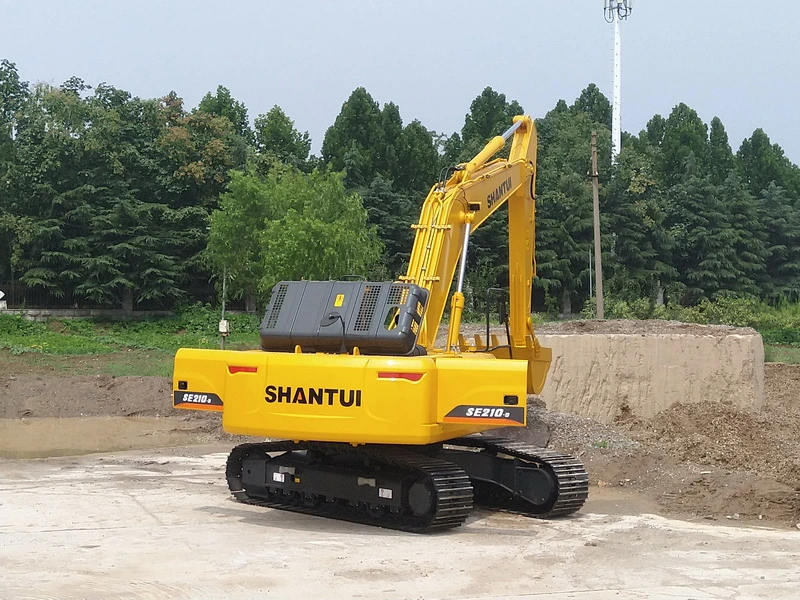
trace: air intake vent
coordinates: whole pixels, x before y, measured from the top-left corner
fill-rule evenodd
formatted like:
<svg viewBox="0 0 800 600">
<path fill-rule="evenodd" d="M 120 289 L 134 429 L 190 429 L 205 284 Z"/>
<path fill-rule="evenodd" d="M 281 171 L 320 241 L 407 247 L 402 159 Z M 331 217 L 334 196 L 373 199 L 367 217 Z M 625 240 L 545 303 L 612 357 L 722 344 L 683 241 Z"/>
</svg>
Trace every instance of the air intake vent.
<svg viewBox="0 0 800 600">
<path fill-rule="evenodd" d="M 369 331 L 375 314 L 377 305 L 381 290 L 380 286 L 366 286 L 359 308 L 354 326 L 354 331 L 362 332 Z"/>
<path fill-rule="evenodd" d="M 406 303 L 410 285 L 393 284 L 390 290 L 387 298 L 386 305 L 401 305 Z"/>
<path fill-rule="evenodd" d="M 288 285 L 284 284 L 280 284 L 275 294 L 275 296 L 269 316 L 264 326 L 265 329 L 274 329 L 277 323 L 280 312 L 287 293 Z"/>
</svg>

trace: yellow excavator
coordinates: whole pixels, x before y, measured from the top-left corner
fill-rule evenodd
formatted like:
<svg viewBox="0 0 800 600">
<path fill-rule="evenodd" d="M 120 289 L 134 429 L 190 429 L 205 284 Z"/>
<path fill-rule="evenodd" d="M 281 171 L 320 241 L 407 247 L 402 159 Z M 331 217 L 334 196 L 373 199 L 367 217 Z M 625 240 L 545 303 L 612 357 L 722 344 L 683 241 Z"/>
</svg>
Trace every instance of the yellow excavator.
<svg viewBox="0 0 800 600">
<path fill-rule="evenodd" d="M 490 141 L 470 162 L 446 169 L 423 203 L 407 273 L 396 281 L 283 281 L 275 285 L 260 330 L 260 351 L 179 349 L 174 364 L 173 404 L 176 408 L 221 411 L 225 431 L 273 440 L 243 444 L 233 449 L 227 461 L 226 478 L 233 497 L 240 502 L 416 532 L 427 532 L 459 526 L 476 504 L 541 517 L 568 515 L 580 509 L 588 495 L 588 476 L 581 462 L 570 455 L 483 433 L 504 426 L 526 426 L 528 394 L 541 391 L 551 362 L 551 349 L 539 346 L 530 317 L 532 279 L 534 275 L 536 129 L 530 116 L 516 116 L 510 129 Z M 509 282 L 506 344 L 489 332 L 468 342 L 460 332 L 467 250 L 471 234 L 506 202 L 508 206 Z M 457 270 L 446 339 L 437 347 L 437 335 Z M 508 157 L 492 159 L 512 139 Z"/>
</svg>

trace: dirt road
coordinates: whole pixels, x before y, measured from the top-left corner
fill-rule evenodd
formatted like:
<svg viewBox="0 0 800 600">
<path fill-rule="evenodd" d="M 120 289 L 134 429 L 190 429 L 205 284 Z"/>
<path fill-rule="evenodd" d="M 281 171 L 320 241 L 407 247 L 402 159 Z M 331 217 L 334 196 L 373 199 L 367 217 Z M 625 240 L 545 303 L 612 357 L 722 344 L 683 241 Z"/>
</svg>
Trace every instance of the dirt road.
<svg viewBox="0 0 800 600">
<path fill-rule="evenodd" d="M 220 475 L 227 447 L 217 446 L 20 461 L 0 460 L 0 597 L 104 600 L 259 598 L 571 598 L 590 600 L 613 598 L 796 598 L 800 583 L 800 531 L 735 527 L 671 520 L 650 514 L 651 507 L 620 489 L 593 488 L 588 505 L 578 516 L 556 521 L 539 521 L 511 515 L 476 512 L 465 526 L 444 534 L 420 536 L 236 504 L 229 499 Z"/>
</svg>

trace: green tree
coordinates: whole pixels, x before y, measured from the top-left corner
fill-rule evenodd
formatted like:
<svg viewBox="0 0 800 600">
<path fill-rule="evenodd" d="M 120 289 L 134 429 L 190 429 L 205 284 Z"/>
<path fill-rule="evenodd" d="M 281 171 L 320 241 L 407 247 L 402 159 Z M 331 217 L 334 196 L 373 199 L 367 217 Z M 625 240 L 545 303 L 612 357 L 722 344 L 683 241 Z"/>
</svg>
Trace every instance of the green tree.
<svg viewBox="0 0 800 600">
<path fill-rule="evenodd" d="M 281 162 L 302 169 L 306 167 L 311 146 L 311 141 L 308 132 L 299 132 L 295 127 L 293 122 L 277 104 L 265 114 L 259 115 L 254 121 L 256 148 L 260 154 L 274 157 Z"/>
<path fill-rule="evenodd" d="M 24 235 L 25 228 L 12 212 L 12 201 L 7 184 L 6 175 L 15 161 L 15 150 L 14 133 L 19 112 L 30 94 L 28 82 L 20 80 L 16 65 L 3 58 L 0 62 L 0 280 L 13 279 L 14 263 L 20 259 L 20 240 Z"/>
<path fill-rule="evenodd" d="M 592 230 L 591 195 L 583 177 L 571 174 L 564 176 L 558 184 L 540 193 L 537 200 L 536 235 L 536 252 L 537 274 L 533 285 L 544 292 L 546 309 L 552 312 L 572 313 L 576 305 L 588 295 L 584 288 L 588 288 L 588 267 Z"/>
<path fill-rule="evenodd" d="M 606 290 L 618 297 L 628 300 L 643 298 L 656 299 L 663 288 L 677 277 L 677 272 L 671 265 L 670 253 L 672 242 L 665 228 L 665 192 L 657 177 L 653 147 L 645 146 L 643 151 L 637 150 L 636 146 L 627 145 L 619 155 L 617 167 L 604 195 L 603 209 L 606 239 L 611 239 L 609 259 L 604 262 L 604 276 L 607 282 Z"/>
<path fill-rule="evenodd" d="M 381 107 L 363 88 L 357 88 L 343 105 L 334 125 L 327 130 L 322 147 L 322 162 L 334 170 L 344 171 L 348 188 L 363 190 L 369 188 L 373 180 L 378 176 L 383 180 L 391 181 L 393 190 L 402 193 L 426 193 L 440 167 L 433 134 L 416 120 L 404 126 L 398 106 L 390 102 Z"/>
<path fill-rule="evenodd" d="M 22 110 L 17 141 L 17 161 L 9 176 L 16 241 L 13 264 L 26 284 L 43 288 L 56 296 L 72 294 L 100 305 L 118 305 L 129 311 L 139 302 L 167 306 L 182 298 L 191 264 L 204 244 L 207 210 L 181 196 L 172 164 L 176 157 L 164 153 L 163 141 L 171 129 L 180 129 L 189 137 L 183 142 L 193 144 L 189 131 L 174 114 L 174 105 L 131 97 L 127 92 L 102 83 L 89 96 L 81 97 L 90 88 L 74 77 L 59 89 L 40 84 Z M 202 119 L 218 119 L 231 127 L 226 119 L 204 115 Z"/>
<path fill-rule="evenodd" d="M 364 206 L 367 211 L 369 223 L 375 226 L 378 237 L 383 242 L 383 255 L 381 263 L 385 268 L 380 274 L 380 278 L 393 279 L 402 274 L 407 266 L 413 242 L 413 233 L 411 227 L 418 217 L 419 209 L 419 201 L 414 195 L 397 191 L 394 187 L 392 181 L 378 174 L 367 187 L 357 188 L 357 193 L 362 197 Z"/>
<path fill-rule="evenodd" d="M 403 123 L 398 106 L 390 101 L 384 105 L 380 112 L 380 135 L 374 145 L 376 156 L 375 164 L 376 173 L 388 177 L 399 175 L 399 162 L 403 149 Z"/>
<path fill-rule="evenodd" d="M 487 86 L 471 103 L 460 134 L 455 134 L 444 142 L 444 157 L 446 167 L 471 160 L 492 138 L 501 134 L 511 126 L 513 117 L 524 112 L 517 100 L 507 100 L 505 95 Z M 480 309 L 479 301 L 483 300 L 485 288 L 507 285 L 508 243 L 507 207 L 503 206 L 492 218 L 487 221 L 471 236 L 468 256 L 469 266 L 467 273 L 468 282 L 474 291 L 473 298 L 479 302 L 472 308 Z M 510 146 L 504 150 L 506 156 Z M 504 155 L 502 150 L 497 156 Z"/>
<path fill-rule="evenodd" d="M 380 277 L 395 277 L 403 271 L 412 246 L 411 223 L 416 221 L 424 197 L 432 185 L 439 166 L 439 158 L 433 136 L 420 122 L 414 121 L 404 126 L 398 106 L 390 102 L 381 108 L 363 88 L 357 88 L 345 102 L 333 126 L 327 130 L 322 149 L 323 162 L 331 168 L 344 172 L 346 187 L 360 194 L 368 213 L 369 224 L 375 227 L 383 243 L 384 250 Z"/>
<path fill-rule="evenodd" d="M 460 162 L 469 160 L 482 149 L 485 144 L 492 138 L 502 133 L 512 125 L 512 118 L 517 115 L 523 114 L 523 107 L 515 100 L 507 101 L 505 94 L 497 92 L 490 87 L 486 87 L 471 103 L 469 112 L 465 115 L 465 121 L 461 131 L 461 137 L 462 145 Z"/>
<path fill-rule="evenodd" d="M 13 135 L 17 113 L 29 96 L 29 87 L 27 82 L 20 80 L 16 65 L 3 58 L 0 62 L 0 184 L 2 184 L 3 178 L 8 169 L 9 164 L 13 161 L 13 154 L 14 150 Z"/>
<path fill-rule="evenodd" d="M 729 173 L 734 167 L 734 158 L 733 153 L 728 141 L 728 136 L 722 123 L 718 117 L 714 117 L 711 122 L 709 137 L 709 169 L 713 183 L 718 185 L 725 181 Z"/>
<path fill-rule="evenodd" d="M 18 71 L 15 63 L 11 62 L 3 58 L 0 62 L 0 123 L 6 124 L 10 123 L 29 96 L 29 86 L 28 82 L 22 81 L 19 77 Z"/>
<path fill-rule="evenodd" d="M 589 254 L 592 243 L 592 207 L 591 190 L 587 176 L 591 163 L 591 134 L 594 129 L 598 134 L 599 172 L 605 175 L 610 171 L 611 135 L 607 125 L 593 121 L 593 114 L 578 109 L 580 103 L 576 101 L 571 108 L 562 100 L 538 122 L 539 148 L 537 160 L 537 253 L 538 275 L 534 283 L 535 287 L 545 291 L 548 310 L 569 313 L 588 297 L 589 279 L 588 274 Z"/>
<path fill-rule="evenodd" d="M 796 205 L 800 197 L 800 169 L 786 158 L 782 149 L 778 144 L 772 144 L 766 133 L 760 128 L 755 130 L 751 137 L 743 141 L 736 155 L 736 160 L 745 182 L 749 185 L 751 193 L 757 197 L 773 182 L 786 191 Z"/>
<path fill-rule="evenodd" d="M 410 193 L 419 195 L 420 201 L 415 204 L 415 208 L 421 205 L 421 200 L 434 184 L 439 170 L 439 158 L 432 132 L 425 128 L 417 119 L 403 127 L 399 145 L 397 164 L 394 181 L 397 188 Z"/>
<path fill-rule="evenodd" d="M 208 255 L 218 276 L 225 270 L 231 278 L 231 289 L 234 294 L 258 294 L 264 299 L 277 281 L 307 279 L 336 279 L 349 274 L 363 273 L 373 268 L 380 254 L 380 246 L 373 228 L 368 226 L 366 212 L 358 195 L 346 192 L 341 174 L 315 170 L 308 175 L 290 167 L 272 169 L 264 178 L 252 172 L 234 174 L 227 191 L 221 198 L 220 209 L 212 213 Z"/>
<path fill-rule="evenodd" d="M 647 122 L 646 129 L 640 133 L 640 139 L 646 140 L 651 145 L 655 147 L 660 148 L 663 143 L 666 129 L 666 121 L 663 116 L 656 114 Z"/>
<path fill-rule="evenodd" d="M 378 149 L 383 139 L 381 111 L 379 105 L 362 86 L 353 91 L 343 105 L 333 124 L 326 132 L 321 149 L 322 161 L 335 171 L 345 171 L 347 184 L 352 185 L 371 181 L 378 171 L 380 161 Z"/>
<path fill-rule="evenodd" d="M 694 304 L 704 299 L 713 299 L 726 295 L 754 294 L 757 290 L 756 280 L 760 275 L 757 265 L 762 252 L 757 246 L 749 245 L 741 230 L 742 226 L 748 227 L 742 206 L 748 199 L 741 195 L 744 189 L 735 189 L 735 177 L 725 181 L 726 185 L 714 187 L 709 175 L 698 176 L 695 162 L 691 158 L 687 163 L 685 178 L 681 183 L 671 187 L 668 193 L 668 225 L 675 240 L 675 264 L 685 291 L 680 299 L 683 303 Z M 733 196 L 727 206 L 723 194 Z"/>
<path fill-rule="evenodd" d="M 213 95 L 209 92 L 203 97 L 197 107 L 196 112 L 200 112 L 226 118 L 232 124 L 234 133 L 248 141 L 252 140 L 253 134 L 249 124 L 248 112 L 244 104 L 233 98 L 229 89 L 219 84 L 216 91 Z"/>
<path fill-rule="evenodd" d="M 269 258 L 263 255 L 261 236 L 267 220 L 273 213 L 269 204 L 270 186 L 259 176 L 252 172 L 233 171 L 225 192 L 220 199 L 219 208 L 211 213 L 210 220 L 211 225 L 207 249 L 207 254 L 213 266 L 213 271 L 220 276 L 227 276 L 232 297 L 244 297 L 247 311 L 255 312 L 262 280 L 265 276 Z"/>
<path fill-rule="evenodd" d="M 756 201 L 735 171 L 730 171 L 724 181 L 717 189 L 716 193 L 721 203 L 730 226 L 730 236 L 729 243 L 733 250 L 735 268 L 740 274 L 728 289 L 738 295 L 759 296 L 763 289 L 763 284 L 770 275 L 766 272 L 767 246 L 767 233 L 761 219 Z"/>
<path fill-rule="evenodd" d="M 710 158 L 707 127 L 694 110 L 683 103 L 679 103 L 672 111 L 664 123 L 663 138 L 660 147 L 660 168 L 667 186 L 682 182 L 687 160 L 692 156 L 694 161 L 694 167 L 701 174 L 708 173 Z"/>
<path fill-rule="evenodd" d="M 796 302 L 800 299 L 800 207 L 793 207 L 785 191 L 773 182 L 761 192 L 759 207 L 759 220 L 763 223 L 767 236 L 767 252 L 763 296 L 771 302 L 776 303 L 783 301 Z"/>
<path fill-rule="evenodd" d="M 149 303 L 153 305 L 168 306 L 185 297 L 186 264 L 201 248 L 207 212 L 197 207 L 172 207 L 172 197 L 156 183 L 166 175 L 156 160 L 159 150 L 158 143 L 166 118 L 157 101 L 134 98 L 127 92 L 101 83 L 87 100 L 92 126 L 81 136 L 86 151 L 84 165 L 94 188 L 86 195 L 88 232 L 78 240 L 85 240 L 85 247 L 70 239 L 70 254 L 81 255 L 81 265 L 85 274 L 75 289 L 78 294 L 98 304 L 120 305 L 127 311 L 133 310 L 135 304 Z"/>
<path fill-rule="evenodd" d="M 81 238 L 85 231 L 86 203 L 83 194 L 89 189 L 83 172 L 84 150 L 81 137 L 89 120 L 88 108 L 73 86 L 58 88 L 43 84 L 37 84 L 19 114 L 15 144 L 15 159 L 6 175 L 5 209 L 13 218 L 15 255 L 11 278 L 21 278 L 26 284 L 39 286 L 58 296 L 72 291 L 74 284 L 81 276 L 80 258 L 63 249 L 62 242 Z"/>
<path fill-rule="evenodd" d="M 172 203 L 174 207 L 200 206 L 208 210 L 215 208 L 218 199 L 228 182 L 230 169 L 243 168 L 246 162 L 246 150 L 243 139 L 236 132 L 234 126 L 228 118 L 203 111 L 196 111 L 190 115 L 184 112 L 181 99 L 171 94 L 162 100 L 162 108 L 166 116 L 171 119 L 158 138 L 159 156 L 163 168 L 168 175 L 162 185 L 168 189 L 173 199 Z"/>
<path fill-rule="evenodd" d="M 608 99 L 604 96 L 596 84 L 590 83 L 581 93 L 570 108 L 574 114 L 585 113 L 593 123 L 601 124 L 610 129 L 612 125 L 612 109 L 611 104 Z"/>
</svg>

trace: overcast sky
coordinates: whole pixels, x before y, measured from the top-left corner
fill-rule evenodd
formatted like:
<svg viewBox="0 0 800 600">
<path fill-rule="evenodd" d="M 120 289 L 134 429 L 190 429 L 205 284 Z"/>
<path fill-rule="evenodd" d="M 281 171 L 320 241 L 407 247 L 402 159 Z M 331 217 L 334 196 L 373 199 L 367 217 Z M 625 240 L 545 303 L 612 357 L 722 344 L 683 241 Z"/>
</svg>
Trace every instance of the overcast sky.
<svg viewBox="0 0 800 600">
<path fill-rule="evenodd" d="M 603 21 L 602 0 L 457 1 L 304 1 L 136 0 L 80 1 L 0 0 L 0 55 L 16 63 L 23 79 L 59 84 L 75 74 L 92 85 L 103 81 L 142 97 L 159 97 L 174 89 L 191 109 L 206 92 L 222 84 L 247 106 L 251 118 L 279 104 L 302 130 L 310 131 L 316 150 L 352 89 L 363 85 L 379 103 L 396 102 L 405 122 L 417 118 L 428 128 L 447 133 L 460 130 L 471 101 L 488 85 L 516 100 L 535 118 L 544 115 L 561 97 L 570 102 L 592 81 L 611 99 L 613 27 Z M 622 129 L 636 134 L 656 112 L 665 115 L 680 101 L 696 109 L 706 122 L 719 115 L 727 129 L 733 149 L 760 126 L 794 163 L 800 163 L 800 0 L 755 1 L 751 0 L 635 0 L 634 11 L 622 30 Z"/>
</svg>

